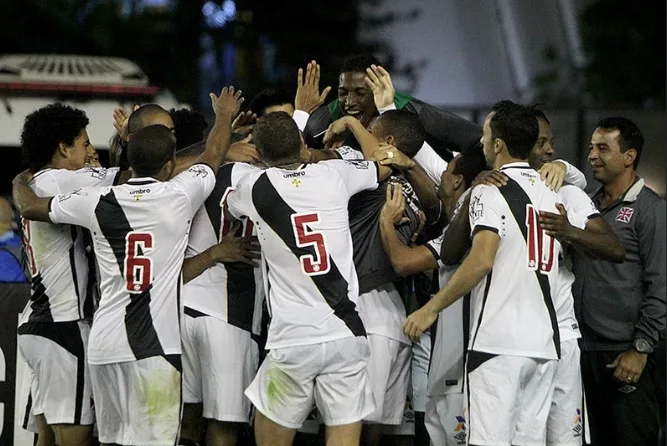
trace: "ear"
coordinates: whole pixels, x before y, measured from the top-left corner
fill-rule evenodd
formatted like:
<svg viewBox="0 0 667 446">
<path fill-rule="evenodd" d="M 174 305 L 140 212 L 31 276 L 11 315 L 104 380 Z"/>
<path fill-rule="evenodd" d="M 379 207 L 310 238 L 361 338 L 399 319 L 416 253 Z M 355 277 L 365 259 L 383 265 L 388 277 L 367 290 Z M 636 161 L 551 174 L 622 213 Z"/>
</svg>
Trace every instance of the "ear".
<svg viewBox="0 0 667 446">
<path fill-rule="evenodd" d="M 498 154 L 503 151 L 503 150 L 506 146 L 505 142 L 504 140 L 500 138 L 496 138 L 494 141 L 494 153 L 497 154 Z"/>
<path fill-rule="evenodd" d="M 57 152 L 59 156 L 66 159 L 69 155 L 69 153 L 67 149 L 69 147 L 64 144 L 65 143 L 60 142 L 58 145 L 58 149 Z"/>
<path fill-rule="evenodd" d="M 624 163 L 625 167 L 628 167 L 633 165 L 635 160 L 637 156 L 637 152 L 636 149 L 628 149 L 623 153 L 624 157 Z"/>
<path fill-rule="evenodd" d="M 464 182 L 463 176 L 459 174 L 453 176 L 453 181 L 454 189 L 459 189 L 459 187 L 463 186 Z"/>
<path fill-rule="evenodd" d="M 172 178 L 176 166 L 175 161 L 173 158 L 167 161 L 164 165 L 162 169 L 163 177 L 166 180 Z"/>
<path fill-rule="evenodd" d="M 388 144 L 393 146 L 396 147 L 395 143 L 396 141 L 395 137 L 393 135 L 389 135 L 386 137 L 386 141 Z"/>
</svg>

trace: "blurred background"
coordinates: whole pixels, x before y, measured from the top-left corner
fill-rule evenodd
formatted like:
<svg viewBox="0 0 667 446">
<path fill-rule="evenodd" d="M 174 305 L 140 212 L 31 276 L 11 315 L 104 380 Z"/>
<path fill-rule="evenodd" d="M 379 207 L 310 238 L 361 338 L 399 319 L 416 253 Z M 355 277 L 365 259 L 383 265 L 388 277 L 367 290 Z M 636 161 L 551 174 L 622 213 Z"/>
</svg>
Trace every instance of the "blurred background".
<svg viewBox="0 0 667 446">
<path fill-rule="evenodd" d="M 108 158 L 106 150 L 113 132 L 111 112 L 119 104 L 129 110 L 135 103 L 157 102 L 167 108 L 191 107 L 210 117 L 208 93 L 230 83 L 242 89 L 247 100 L 266 86 L 278 86 L 294 93 L 297 69 L 313 58 L 322 65 L 322 86 L 336 87 L 338 68 L 348 55 L 372 51 L 391 72 L 396 89 L 480 123 L 494 102 L 503 98 L 542 106 L 552 121 L 558 155 L 578 165 L 591 177 L 586 165 L 587 145 L 595 123 L 602 116 L 623 115 L 636 121 L 647 138 L 639 170 L 650 186 L 664 197 L 667 130 L 665 108 L 665 0 L 585 0 L 316 0 L 5 0 L 0 3 L 0 141 L 3 157 L 0 195 L 9 195 L 13 176 L 22 169 L 19 137 L 25 115 L 49 102 L 64 101 L 85 110 L 91 120 L 88 131 L 104 165 Z M 107 87 L 77 85 L 83 78 L 94 73 Z M 91 55 L 125 59 L 98 59 Z"/>
</svg>

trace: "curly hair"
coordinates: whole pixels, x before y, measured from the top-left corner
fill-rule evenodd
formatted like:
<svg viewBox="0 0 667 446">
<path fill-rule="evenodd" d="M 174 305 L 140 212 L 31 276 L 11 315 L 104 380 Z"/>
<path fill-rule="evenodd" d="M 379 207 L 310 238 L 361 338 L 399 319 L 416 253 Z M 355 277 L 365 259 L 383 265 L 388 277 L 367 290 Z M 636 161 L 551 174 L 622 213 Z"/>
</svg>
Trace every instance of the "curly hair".
<svg viewBox="0 0 667 446">
<path fill-rule="evenodd" d="M 30 114 L 26 117 L 21 135 L 22 156 L 32 172 L 36 172 L 49 163 L 61 143 L 69 146 L 73 145 L 75 138 L 89 125 L 89 120 L 84 111 L 59 103 L 54 103 L 39 109 Z"/>
<path fill-rule="evenodd" d="M 168 111 L 172 118 L 174 125 L 177 144 L 177 150 L 179 150 L 204 140 L 204 134 L 208 125 L 205 119 L 200 113 L 183 108 L 177 110 L 173 108 Z"/>
</svg>

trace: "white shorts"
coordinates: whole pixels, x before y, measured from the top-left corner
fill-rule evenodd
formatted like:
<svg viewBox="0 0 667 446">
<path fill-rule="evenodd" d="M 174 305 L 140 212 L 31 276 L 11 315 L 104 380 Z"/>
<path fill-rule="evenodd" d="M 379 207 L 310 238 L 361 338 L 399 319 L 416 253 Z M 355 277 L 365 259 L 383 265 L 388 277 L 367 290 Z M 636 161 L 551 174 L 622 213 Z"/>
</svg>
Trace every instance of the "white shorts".
<svg viewBox="0 0 667 446">
<path fill-rule="evenodd" d="M 30 379 L 31 414 L 43 415 L 49 425 L 61 424 L 90 425 L 94 424 L 95 418 L 92 400 L 92 390 L 89 369 L 86 362 L 86 348 L 91 325 L 82 321 L 67 322 L 27 323 L 20 326 L 18 342 L 20 353 L 26 362 Z"/>
<path fill-rule="evenodd" d="M 362 420 L 367 423 L 390 425 L 400 425 L 403 419 L 410 379 L 410 367 L 412 356 L 412 350 L 411 346 L 381 335 L 368 334 L 368 340 L 370 348 L 370 357 L 368 361 L 368 373 L 375 402 L 376 409 Z"/>
<path fill-rule="evenodd" d="M 425 420 L 425 425 L 429 435 L 432 445 L 444 446 L 461 445 L 466 445 L 466 435 L 467 429 L 464 416 L 464 393 L 453 392 L 447 394 L 428 397 L 426 405 Z"/>
<path fill-rule="evenodd" d="M 467 415 L 469 442 L 476 445 L 541 445 L 546 443 L 546 427 L 554 386 L 554 377 L 557 361 L 505 355 L 494 355 L 470 351 L 466 361 L 467 381 Z"/>
<path fill-rule="evenodd" d="M 382 425 L 382 432 L 384 435 L 403 436 L 415 436 L 415 411 L 414 411 L 411 392 L 409 387 L 409 393 L 404 407 L 402 420 L 399 425 Z"/>
<path fill-rule="evenodd" d="M 365 337 L 349 337 L 325 343 L 272 349 L 262 364 L 255 378 L 245 393 L 259 412 L 276 423 L 286 428 L 299 429 L 311 411 L 314 400 L 326 426 L 350 424 L 360 421 L 374 410 L 375 406 L 366 368 L 369 355 L 368 343 Z"/>
<path fill-rule="evenodd" d="M 151 357 L 139 360 L 120 363 L 90 366 L 98 423 L 99 439 L 100 443 L 115 443 L 121 445 L 174 445 L 178 439 L 182 408 L 180 355 L 168 355 Z"/>
<path fill-rule="evenodd" d="M 183 399 L 185 403 L 203 403 L 203 418 L 227 422 L 248 422 L 250 418 L 251 404 L 244 394 L 244 390 L 250 385 L 257 371 L 259 358 L 258 344 L 252 339 L 251 333 L 214 317 L 206 316 L 193 317 L 185 314 L 182 340 L 183 352 Z"/>
<path fill-rule="evenodd" d="M 587 418 L 584 413 L 583 396 L 583 389 L 580 362 L 580 351 L 577 339 L 571 339 L 561 343 L 561 357 L 556 366 L 554 381 L 554 391 L 547 424 L 547 444 L 555 446 L 582 445 L 585 426 L 584 422 Z"/>
</svg>

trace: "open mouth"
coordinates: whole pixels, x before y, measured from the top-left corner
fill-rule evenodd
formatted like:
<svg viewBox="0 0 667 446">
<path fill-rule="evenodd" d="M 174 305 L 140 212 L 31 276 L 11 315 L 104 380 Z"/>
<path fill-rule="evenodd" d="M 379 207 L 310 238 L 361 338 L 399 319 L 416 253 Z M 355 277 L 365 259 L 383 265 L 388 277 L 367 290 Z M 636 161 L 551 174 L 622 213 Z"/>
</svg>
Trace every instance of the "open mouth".
<svg viewBox="0 0 667 446">
<path fill-rule="evenodd" d="M 360 120 L 361 119 L 363 115 L 362 111 L 358 110 L 345 110 L 345 114 L 346 114 Z"/>
</svg>

